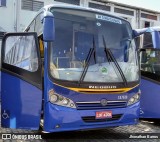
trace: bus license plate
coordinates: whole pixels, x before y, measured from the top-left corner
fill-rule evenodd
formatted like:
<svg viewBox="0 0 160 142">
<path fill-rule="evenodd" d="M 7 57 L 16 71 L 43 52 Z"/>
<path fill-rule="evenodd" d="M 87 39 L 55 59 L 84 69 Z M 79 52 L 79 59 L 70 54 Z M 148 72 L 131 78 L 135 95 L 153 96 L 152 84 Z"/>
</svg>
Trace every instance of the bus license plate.
<svg viewBox="0 0 160 142">
<path fill-rule="evenodd" d="M 101 119 L 108 118 L 112 118 L 112 111 L 103 111 L 101 112 L 96 112 L 96 119 Z"/>
</svg>

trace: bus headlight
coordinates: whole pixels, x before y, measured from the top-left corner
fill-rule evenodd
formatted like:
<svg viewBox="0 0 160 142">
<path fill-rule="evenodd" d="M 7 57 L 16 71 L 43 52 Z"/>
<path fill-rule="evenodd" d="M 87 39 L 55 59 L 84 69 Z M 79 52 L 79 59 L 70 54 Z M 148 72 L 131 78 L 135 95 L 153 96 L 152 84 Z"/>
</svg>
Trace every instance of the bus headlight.
<svg viewBox="0 0 160 142">
<path fill-rule="evenodd" d="M 58 95 L 54 94 L 52 95 L 50 95 L 50 101 L 52 102 L 56 102 L 58 99 Z"/>
<path fill-rule="evenodd" d="M 129 99 L 127 106 L 128 104 L 128 106 L 133 104 L 139 101 L 141 92 L 139 90 L 139 92 Z"/>
<path fill-rule="evenodd" d="M 134 96 L 135 98 L 135 99 L 139 100 L 140 96 L 139 97 L 139 93 Z"/>
<path fill-rule="evenodd" d="M 66 105 L 69 103 L 69 100 L 65 98 L 64 98 L 62 102 L 65 106 Z"/>
<path fill-rule="evenodd" d="M 70 99 L 56 93 L 52 90 L 53 91 L 49 91 L 49 101 L 53 104 L 54 104 L 58 105 L 72 108 L 76 108 L 76 107 L 73 101 Z"/>
</svg>

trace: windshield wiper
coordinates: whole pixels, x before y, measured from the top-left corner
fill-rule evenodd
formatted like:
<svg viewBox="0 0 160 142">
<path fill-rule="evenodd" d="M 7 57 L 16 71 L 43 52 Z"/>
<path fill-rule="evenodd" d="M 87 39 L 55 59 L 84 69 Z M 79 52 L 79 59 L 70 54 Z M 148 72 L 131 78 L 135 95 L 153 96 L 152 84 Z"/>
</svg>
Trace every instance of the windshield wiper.
<svg viewBox="0 0 160 142">
<path fill-rule="evenodd" d="M 93 46 L 94 47 L 90 48 L 89 53 L 88 52 L 85 62 L 86 60 L 86 64 L 84 68 L 80 77 L 79 81 L 78 82 L 80 87 L 81 82 L 83 81 L 88 69 L 90 62 L 90 60 L 94 51 L 95 54 L 95 40 L 93 36 Z M 94 53 L 94 57 L 95 62 L 96 64 L 96 57 L 95 56 L 96 56 Z"/>
<path fill-rule="evenodd" d="M 93 42 L 94 54 L 94 59 L 96 65 L 96 49 L 94 35 L 93 37 Z"/>
<path fill-rule="evenodd" d="M 119 72 L 123 80 L 125 86 L 127 86 L 127 81 L 125 76 L 120 66 L 115 58 L 113 54 L 109 48 L 107 48 L 106 43 L 103 35 L 103 42 L 105 49 L 106 56 L 108 60 L 108 62 L 109 62 L 113 61 Z"/>
</svg>

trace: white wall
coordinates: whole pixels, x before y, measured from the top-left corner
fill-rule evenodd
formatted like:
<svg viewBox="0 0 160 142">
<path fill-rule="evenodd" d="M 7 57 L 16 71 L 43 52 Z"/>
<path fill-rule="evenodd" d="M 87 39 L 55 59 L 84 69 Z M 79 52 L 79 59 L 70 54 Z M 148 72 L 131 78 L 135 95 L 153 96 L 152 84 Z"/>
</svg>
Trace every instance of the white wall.
<svg viewBox="0 0 160 142">
<path fill-rule="evenodd" d="M 14 21 L 13 23 L 14 19 L 14 11 L 13 13 L 14 9 L 14 0 L 7 0 L 6 3 L 7 1 L 6 5 L 8 6 L 4 7 L 0 7 L 0 27 L 1 27 L 6 31 L 14 31 Z"/>
</svg>

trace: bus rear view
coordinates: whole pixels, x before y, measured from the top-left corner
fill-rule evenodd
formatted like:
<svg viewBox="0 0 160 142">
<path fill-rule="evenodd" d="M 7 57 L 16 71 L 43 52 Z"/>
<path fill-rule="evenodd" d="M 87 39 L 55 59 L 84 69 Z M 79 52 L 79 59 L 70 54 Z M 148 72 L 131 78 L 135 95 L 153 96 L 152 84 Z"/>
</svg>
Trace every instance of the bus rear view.
<svg viewBox="0 0 160 142">
<path fill-rule="evenodd" d="M 9 115 L 13 115 L 11 124 L 11 116 L 6 119 L 2 118 L 2 125 L 5 127 L 9 127 L 29 129 L 38 129 L 40 120 L 43 119 L 42 124 L 43 129 L 48 132 L 69 131 L 74 130 L 100 128 L 116 126 L 137 124 L 139 116 L 139 100 L 140 96 L 139 87 L 139 64 L 137 58 L 137 54 L 136 47 L 130 23 L 120 18 L 90 9 L 77 7 L 47 6 L 44 11 L 50 11 L 54 16 L 44 14 L 43 10 L 41 14 L 43 18 L 43 25 L 41 24 L 43 31 L 43 38 L 39 34 L 38 39 L 43 40 L 44 49 L 44 66 L 38 66 L 39 62 L 42 62 L 42 56 L 37 54 L 38 62 L 33 61 L 37 69 L 32 70 L 32 74 L 38 70 L 41 70 L 43 77 L 39 76 L 42 80 L 42 87 L 36 86 L 36 78 L 33 84 L 23 78 L 23 86 L 33 87 L 35 92 L 32 92 L 33 95 L 29 95 L 29 100 L 26 94 L 21 89 L 17 90 L 18 94 L 22 97 L 16 100 L 17 94 L 12 93 L 12 96 L 9 97 L 10 90 L 4 97 L 2 89 L 2 99 L 9 103 L 2 105 L 2 111 Z M 1 75 L 9 79 L 11 77 L 22 82 L 22 78 L 9 74 L 4 70 L 11 70 L 7 65 L 12 66 L 16 66 L 17 69 L 23 70 L 26 64 L 15 63 L 13 64 L 9 62 L 10 58 L 9 51 L 6 48 L 7 39 L 12 37 L 14 35 L 9 35 L 4 39 L 3 50 L 3 57 L 2 68 L 5 68 Z M 35 44 L 36 48 L 33 52 L 32 50 L 30 57 L 35 52 L 40 53 L 39 45 Z M 11 101 L 16 103 L 16 107 L 19 108 L 18 113 L 10 104 Z M 4 79 L 5 85 L 2 86 L 7 89 L 7 83 L 9 86 L 9 80 Z M 29 109 L 31 104 L 34 105 L 34 111 L 27 110 Z M 52 23 L 47 23 L 47 18 L 52 18 Z M 42 104 L 43 115 L 40 114 L 41 106 Z M 24 33 L 23 37 L 27 36 L 29 33 Z M 49 40 L 50 35 L 52 35 L 53 40 Z M 37 39 L 36 37 L 34 42 L 38 43 Z M 31 119 L 27 122 L 26 117 Z M 27 40 L 27 44 L 31 41 Z M 31 80 L 35 78 L 27 78 Z M 25 98 L 21 93 L 25 94 Z M 4 59 L 6 55 L 7 60 Z M 38 73 L 35 75 L 38 77 Z M 44 101 L 41 101 L 42 97 Z"/>
</svg>

